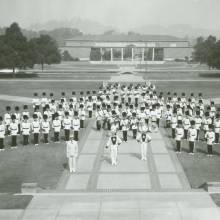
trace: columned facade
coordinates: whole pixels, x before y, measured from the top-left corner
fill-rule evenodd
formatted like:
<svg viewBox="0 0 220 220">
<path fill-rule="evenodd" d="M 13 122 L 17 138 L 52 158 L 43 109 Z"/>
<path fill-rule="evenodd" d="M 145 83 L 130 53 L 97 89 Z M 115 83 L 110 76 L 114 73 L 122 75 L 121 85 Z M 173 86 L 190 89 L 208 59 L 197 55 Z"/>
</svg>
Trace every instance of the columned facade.
<svg viewBox="0 0 220 220">
<path fill-rule="evenodd" d="M 97 47 L 91 48 L 90 60 L 93 61 L 99 61 L 103 62 L 108 61 L 115 62 L 113 61 L 122 62 L 131 62 L 158 61 L 163 61 L 164 59 L 164 48 L 144 47 L 134 47 L 128 46 L 130 47 Z"/>
</svg>

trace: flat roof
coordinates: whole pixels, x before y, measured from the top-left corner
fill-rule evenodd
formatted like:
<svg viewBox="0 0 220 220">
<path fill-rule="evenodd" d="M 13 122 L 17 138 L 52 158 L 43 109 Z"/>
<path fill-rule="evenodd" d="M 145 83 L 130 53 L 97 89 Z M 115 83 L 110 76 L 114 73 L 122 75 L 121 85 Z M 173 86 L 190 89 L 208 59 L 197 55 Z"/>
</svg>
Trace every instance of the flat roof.
<svg viewBox="0 0 220 220">
<path fill-rule="evenodd" d="M 84 41 L 91 42 L 189 42 L 189 41 L 185 39 L 181 39 L 173 36 L 165 35 L 132 35 L 118 34 L 116 35 L 87 35 L 76 37 L 71 39 L 67 39 L 64 41 L 75 41 L 86 42 Z"/>
</svg>

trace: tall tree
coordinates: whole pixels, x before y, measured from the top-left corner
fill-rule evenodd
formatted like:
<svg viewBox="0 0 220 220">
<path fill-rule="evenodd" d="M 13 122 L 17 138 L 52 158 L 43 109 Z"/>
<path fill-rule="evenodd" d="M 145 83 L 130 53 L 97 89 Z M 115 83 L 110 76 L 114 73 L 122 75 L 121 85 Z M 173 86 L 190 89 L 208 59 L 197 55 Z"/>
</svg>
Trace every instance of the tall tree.
<svg viewBox="0 0 220 220">
<path fill-rule="evenodd" d="M 17 23 L 13 23 L 10 27 L 6 28 L 5 35 L 3 35 L 4 48 L 2 48 L 2 49 L 4 53 L 4 59 L 8 61 L 7 62 L 5 66 L 6 68 L 10 68 L 14 71 L 12 72 L 15 73 L 15 68 L 24 68 L 26 67 L 27 59 L 29 59 L 27 55 L 26 54 L 28 47 L 27 39 L 24 37 L 18 24 Z"/>
<path fill-rule="evenodd" d="M 42 35 L 38 38 L 33 38 L 30 42 L 31 45 L 29 46 L 32 48 L 34 56 L 35 56 L 34 60 L 36 64 L 41 64 L 42 70 L 43 72 L 44 68 L 44 64 L 60 63 L 61 61 L 61 56 L 56 43 L 50 36 L 46 35 Z"/>
</svg>

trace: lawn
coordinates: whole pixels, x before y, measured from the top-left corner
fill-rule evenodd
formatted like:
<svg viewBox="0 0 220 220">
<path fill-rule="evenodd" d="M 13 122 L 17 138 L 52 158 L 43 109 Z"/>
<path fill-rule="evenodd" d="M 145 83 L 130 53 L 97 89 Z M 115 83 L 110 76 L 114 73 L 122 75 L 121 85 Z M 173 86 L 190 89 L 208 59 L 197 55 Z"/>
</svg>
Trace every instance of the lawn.
<svg viewBox="0 0 220 220">
<path fill-rule="evenodd" d="M 207 151 L 206 142 L 202 139 L 204 139 L 204 135 L 202 134 L 199 142 L 198 140 L 195 144 L 196 147 L 194 156 L 188 154 L 189 151 L 188 142 L 185 140 L 182 141 L 182 153 L 177 155 L 178 158 L 181 164 L 190 183 L 192 188 L 203 188 L 205 183 L 208 182 L 216 181 L 220 181 L 220 174 L 219 170 L 220 166 L 220 144 L 216 145 L 214 145 L 213 150 L 214 156 L 210 158 L 206 156 Z M 172 145 L 172 146 L 175 150 L 175 142 L 171 137 L 171 129 L 166 129 L 166 135 L 170 138 Z"/>
</svg>

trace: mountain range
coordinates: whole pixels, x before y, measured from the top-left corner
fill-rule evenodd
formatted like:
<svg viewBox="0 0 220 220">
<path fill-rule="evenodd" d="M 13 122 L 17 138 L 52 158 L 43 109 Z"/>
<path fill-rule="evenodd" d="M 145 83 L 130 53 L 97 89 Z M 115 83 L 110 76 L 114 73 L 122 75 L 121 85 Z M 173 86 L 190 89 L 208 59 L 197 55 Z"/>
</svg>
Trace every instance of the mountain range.
<svg viewBox="0 0 220 220">
<path fill-rule="evenodd" d="M 168 26 L 158 25 L 148 25 L 132 28 L 127 31 L 133 31 L 137 33 L 143 34 L 164 35 L 170 35 L 175 36 L 181 38 L 195 38 L 199 36 L 203 36 L 205 37 L 210 35 L 214 35 L 220 38 L 220 30 L 215 30 L 208 28 L 203 28 L 191 27 L 190 25 L 182 24 L 176 24 Z M 112 30 L 117 33 L 124 32 L 118 28 L 107 25 L 105 25 L 100 22 L 93 21 L 91 20 L 75 17 L 69 20 L 52 20 L 45 23 L 38 23 L 31 25 L 28 29 L 36 31 L 45 30 L 51 30 L 62 27 L 69 28 L 76 28 L 85 34 L 102 34 L 107 31 Z"/>
</svg>

